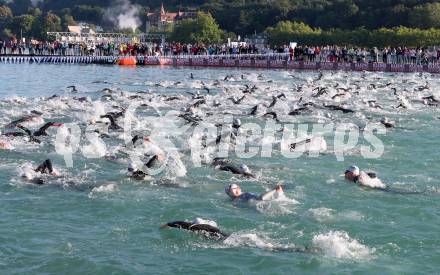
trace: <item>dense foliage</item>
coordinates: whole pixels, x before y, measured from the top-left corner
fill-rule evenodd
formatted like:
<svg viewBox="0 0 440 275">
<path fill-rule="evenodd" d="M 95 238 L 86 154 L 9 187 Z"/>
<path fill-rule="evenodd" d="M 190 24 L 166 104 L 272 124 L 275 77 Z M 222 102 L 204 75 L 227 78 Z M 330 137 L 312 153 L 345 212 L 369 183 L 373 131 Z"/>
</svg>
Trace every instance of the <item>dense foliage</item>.
<svg viewBox="0 0 440 275">
<path fill-rule="evenodd" d="M 178 25 L 174 29 L 170 37 L 174 41 L 185 43 L 217 43 L 221 41 L 222 36 L 222 32 L 217 24 L 210 14 L 199 13 L 196 19 L 185 19 Z"/>
<path fill-rule="evenodd" d="M 273 43 L 282 43 L 293 40 L 308 43 L 341 43 L 389 45 L 398 43 L 423 44 L 440 44 L 436 28 L 440 28 L 440 0 L 276 0 L 131 0 L 132 4 L 138 7 L 140 19 L 144 22 L 148 11 L 157 11 L 162 3 L 168 11 L 196 10 L 209 12 L 223 31 L 243 35 L 267 31 L 271 36 Z M 0 0 L 0 36 L 30 36 L 43 39 L 45 32 L 59 30 L 76 21 L 83 21 L 102 26 L 108 30 L 115 28 L 108 15 L 107 10 L 123 0 L 106 1 L 102 0 L 39 0 L 35 7 L 30 0 Z M 190 22 L 184 22 L 187 29 Z M 193 35 L 192 39 L 201 37 Z M 200 38 L 206 41 L 211 39 Z"/>
</svg>

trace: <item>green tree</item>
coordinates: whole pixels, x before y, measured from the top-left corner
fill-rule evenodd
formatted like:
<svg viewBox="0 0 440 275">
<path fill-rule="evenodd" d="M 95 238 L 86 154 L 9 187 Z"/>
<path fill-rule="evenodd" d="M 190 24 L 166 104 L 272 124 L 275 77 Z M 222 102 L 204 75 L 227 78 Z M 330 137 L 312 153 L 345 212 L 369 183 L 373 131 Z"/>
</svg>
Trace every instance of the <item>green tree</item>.
<svg viewBox="0 0 440 275">
<path fill-rule="evenodd" d="M 433 27 L 437 28 L 440 27 L 440 3 L 429 3 L 422 5 L 416 6 L 410 14 L 410 23 L 413 27 L 424 28 L 428 28 Z"/>
<path fill-rule="evenodd" d="M 48 13 L 39 17 L 35 22 L 34 27 L 32 31 L 33 36 L 39 39 L 47 39 L 47 32 L 54 32 L 61 31 L 62 29 L 61 22 L 61 18 L 56 15 L 56 14 L 49 12 Z"/>
<path fill-rule="evenodd" d="M 14 14 L 16 15 L 20 15 L 28 13 L 29 9 L 33 7 L 31 0 L 15 0 L 11 2 L 9 6 L 10 6 L 13 11 Z"/>
<path fill-rule="evenodd" d="M 14 33 L 18 38 L 22 33 L 23 37 L 32 36 L 32 31 L 33 25 L 35 21 L 35 17 L 31 15 L 27 14 L 26 15 L 22 15 L 14 17 L 13 17 L 11 22 L 9 28 L 13 34 Z"/>
<path fill-rule="evenodd" d="M 4 5 L 2 6 L 0 6 L 0 20 L 9 19 L 13 17 L 12 11 L 8 6 Z"/>
<path fill-rule="evenodd" d="M 75 25 L 77 24 L 74 19 L 72 15 L 68 14 L 64 14 L 62 18 L 62 28 L 63 30 L 67 30 L 67 27 L 70 26 Z"/>
<path fill-rule="evenodd" d="M 217 43 L 221 41 L 223 31 L 219 27 L 213 17 L 209 14 L 203 13 L 199 13 L 196 19 L 187 19 L 183 20 L 177 25 L 175 27 L 171 36 L 171 40 L 187 43 Z"/>
<path fill-rule="evenodd" d="M 10 30 L 6 31 L 5 32 L 5 28 L 9 25 L 11 20 L 13 16 L 11 9 L 7 6 L 3 5 L 4 6 L 0 6 L 0 38 L 9 38 L 10 36 Z"/>
</svg>

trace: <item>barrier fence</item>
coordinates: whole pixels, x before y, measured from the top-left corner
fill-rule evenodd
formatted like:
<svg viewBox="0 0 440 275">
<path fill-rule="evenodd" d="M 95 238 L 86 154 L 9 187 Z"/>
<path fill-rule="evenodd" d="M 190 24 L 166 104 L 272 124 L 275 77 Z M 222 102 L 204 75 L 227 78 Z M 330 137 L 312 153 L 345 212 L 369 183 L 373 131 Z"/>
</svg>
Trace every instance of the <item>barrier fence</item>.
<svg viewBox="0 0 440 275">
<path fill-rule="evenodd" d="M 318 70 L 335 70 L 358 71 L 397 72 L 417 72 L 440 73 L 440 64 L 421 65 L 411 64 L 362 63 L 328 62 L 290 61 L 288 55 L 282 54 L 274 54 L 272 55 L 226 55 L 214 56 L 210 55 L 206 56 L 174 56 L 170 57 L 152 56 L 123 57 L 119 56 L 0 56 L 0 64 L 17 64 L 21 63 L 50 64 L 119 64 L 119 61 L 126 58 L 135 58 L 136 65 L 166 66 L 220 67 L 279 69 Z"/>
</svg>

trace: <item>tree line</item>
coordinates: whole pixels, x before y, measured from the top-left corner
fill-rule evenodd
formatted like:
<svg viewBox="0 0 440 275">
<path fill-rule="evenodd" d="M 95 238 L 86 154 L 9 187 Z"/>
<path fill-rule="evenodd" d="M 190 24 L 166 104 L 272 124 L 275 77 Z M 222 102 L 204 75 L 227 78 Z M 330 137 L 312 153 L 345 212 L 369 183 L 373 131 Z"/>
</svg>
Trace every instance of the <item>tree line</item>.
<svg viewBox="0 0 440 275">
<path fill-rule="evenodd" d="M 282 44 L 291 41 L 312 45 L 333 44 L 343 44 L 363 46 L 391 46 L 398 45 L 419 46 L 440 44 L 440 1 L 434 0 L 266 0 L 131 0 L 132 5 L 137 5 L 140 19 L 145 24 L 148 12 L 158 10 L 163 2 L 167 11 L 202 11 L 198 18 L 185 20 L 179 25 L 168 30 L 172 40 L 186 42 L 204 42 L 217 43 L 227 37 L 242 36 L 264 32 L 269 36 L 271 44 Z M 107 30 L 114 31 L 115 27 L 106 15 L 106 10 L 120 0 L 72 0 L 68 1 L 50 0 L 41 0 L 35 5 L 29 0 L 0 0 L 0 38 L 25 36 L 45 40 L 47 31 L 60 31 L 79 20 L 102 26 Z"/>
</svg>

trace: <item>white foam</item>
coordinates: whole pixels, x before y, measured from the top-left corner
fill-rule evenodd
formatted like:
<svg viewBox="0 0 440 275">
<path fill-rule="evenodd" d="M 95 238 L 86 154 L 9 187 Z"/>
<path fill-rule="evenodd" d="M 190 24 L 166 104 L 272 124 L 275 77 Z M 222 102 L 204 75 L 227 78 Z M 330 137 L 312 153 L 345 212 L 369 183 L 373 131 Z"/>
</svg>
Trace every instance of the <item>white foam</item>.
<svg viewBox="0 0 440 275">
<path fill-rule="evenodd" d="M 87 133 L 87 137 L 89 144 L 82 147 L 81 150 L 84 156 L 88 158 L 98 158 L 102 157 L 106 155 L 106 146 L 104 142 L 100 139 L 98 134 L 96 133 Z"/>
<path fill-rule="evenodd" d="M 361 185 L 373 188 L 378 188 L 382 189 L 386 188 L 386 184 L 382 183 L 380 179 L 376 178 L 372 178 L 368 176 L 365 172 L 361 171 L 358 182 Z"/>
<path fill-rule="evenodd" d="M 169 177 L 183 177 L 187 174 L 187 170 L 181 159 L 179 155 L 180 154 L 176 152 L 174 153 L 169 153 L 166 166 L 166 176 Z"/>
<path fill-rule="evenodd" d="M 335 211 L 335 210 L 329 208 L 321 207 L 322 208 L 310 209 L 309 210 L 310 214 L 314 217 L 313 218 L 320 222 L 327 221 L 333 219 Z"/>
<path fill-rule="evenodd" d="M 362 244 L 357 240 L 350 237 L 346 232 L 342 231 L 331 231 L 324 234 L 319 234 L 313 237 L 313 244 L 318 247 L 323 251 L 326 256 L 341 259 L 349 259 L 359 261 L 364 261 L 372 259 L 372 253 L 375 253 L 375 248 L 371 249 L 367 246 Z"/>
<path fill-rule="evenodd" d="M 314 219 L 320 222 L 334 222 L 338 220 L 347 220 L 358 221 L 363 219 L 364 217 L 362 214 L 356 211 L 351 210 L 338 213 L 334 210 L 329 208 L 323 207 L 319 207 L 321 208 L 309 209 L 308 211 L 312 216 Z"/>
<path fill-rule="evenodd" d="M 110 184 L 103 185 L 96 187 L 94 187 L 91 192 L 94 193 L 108 193 L 112 192 L 116 190 L 117 186 L 117 185 L 112 183 Z"/>
<path fill-rule="evenodd" d="M 242 234 L 238 233 L 232 233 L 228 238 L 224 240 L 224 244 L 225 244 L 231 247 L 241 247 L 245 246 L 250 247 L 255 247 L 265 249 L 271 249 L 275 248 L 275 245 L 270 242 L 269 240 L 265 240 L 257 236 L 256 234 L 252 233 L 246 233 Z"/>
</svg>

